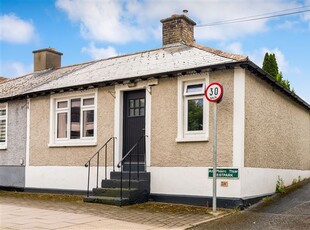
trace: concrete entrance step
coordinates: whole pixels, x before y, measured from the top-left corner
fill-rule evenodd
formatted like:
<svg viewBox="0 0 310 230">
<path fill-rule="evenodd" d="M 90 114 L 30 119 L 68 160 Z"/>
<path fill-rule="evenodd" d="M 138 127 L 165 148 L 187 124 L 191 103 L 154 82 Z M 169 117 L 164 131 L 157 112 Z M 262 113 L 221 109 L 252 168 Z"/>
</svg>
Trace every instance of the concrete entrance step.
<svg viewBox="0 0 310 230">
<path fill-rule="evenodd" d="M 99 196 L 90 196 L 88 197 L 84 197 L 84 202 L 94 203 L 98 203 L 110 205 L 114 205 L 119 206 L 126 205 L 130 204 L 130 200 L 129 198 L 125 198 L 121 199 L 119 197 L 115 197 Z"/>
</svg>

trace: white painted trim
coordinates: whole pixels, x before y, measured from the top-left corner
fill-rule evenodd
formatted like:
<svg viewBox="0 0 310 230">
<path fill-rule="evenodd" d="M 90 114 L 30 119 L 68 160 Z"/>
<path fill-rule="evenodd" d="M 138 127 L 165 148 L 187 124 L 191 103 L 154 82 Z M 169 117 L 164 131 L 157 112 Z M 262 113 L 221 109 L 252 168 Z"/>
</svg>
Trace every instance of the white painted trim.
<svg viewBox="0 0 310 230">
<path fill-rule="evenodd" d="M 145 123 L 145 134 L 147 135 L 146 142 L 146 166 L 149 167 L 150 167 L 151 163 L 151 113 L 152 115 L 151 106 L 152 99 L 151 94 L 151 86 L 146 86 L 146 106 Z"/>
<path fill-rule="evenodd" d="M 263 168 L 257 168 L 246 167 L 239 169 L 240 178 L 242 178 L 241 183 L 242 188 L 241 193 L 241 197 L 245 198 L 247 197 L 260 196 L 266 194 L 274 193 L 276 188 L 276 184 L 279 176 L 283 179 L 285 187 L 286 186 L 292 185 L 293 181 L 304 180 L 302 179 L 310 178 L 310 170 L 281 169 Z"/>
<path fill-rule="evenodd" d="M 209 141 L 209 103 L 202 94 L 204 102 L 204 113 L 203 120 L 204 130 L 197 132 L 185 132 L 186 128 L 185 108 L 184 89 L 186 85 L 198 83 L 203 83 L 205 87 L 209 85 L 209 72 L 197 74 L 181 76 L 178 79 L 178 116 L 178 124 L 176 142 L 180 142 Z"/>
<path fill-rule="evenodd" d="M 26 103 L 27 103 L 26 110 L 27 108 L 26 115 L 26 147 L 25 169 L 25 186 L 27 186 L 28 181 L 28 177 L 30 161 L 30 126 L 31 128 L 30 119 L 30 115 L 31 110 L 30 109 L 31 103 L 31 99 L 29 98 Z"/>
<path fill-rule="evenodd" d="M 28 166 L 27 170 L 26 179 L 26 188 L 64 189 L 71 190 L 87 190 L 88 172 L 88 168 L 83 166 Z M 97 174 L 96 165 L 91 168 L 90 180 L 90 184 L 89 189 L 96 187 L 96 172 Z M 101 180 L 105 178 L 105 167 L 99 167 L 99 185 L 101 182 Z M 114 170 L 111 166 L 107 168 L 107 178 L 110 179 L 110 172 Z"/>
<path fill-rule="evenodd" d="M 244 167 L 244 155 L 245 121 L 245 70 L 241 68 L 234 68 L 234 90 L 233 113 L 233 167 Z"/>
<path fill-rule="evenodd" d="M 151 174 L 151 193 L 156 194 L 184 195 L 199 196 L 212 196 L 213 188 L 213 178 L 208 178 L 208 169 L 212 167 L 149 167 L 148 170 Z M 240 196 L 241 185 L 240 180 L 237 179 L 231 180 L 219 178 L 217 185 L 217 197 L 226 197 L 239 198 Z M 221 187 L 222 180 L 228 182 L 228 187 Z"/>
<path fill-rule="evenodd" d="M 238 170 L 240 179 L 227 179 L 219 178 L 217 185 L 217 197 L 245 198 L 260 196 L 274 193 L 277 179 L 279 175 L 284 181 L 286 186 L 291 185 L 294 179 L 298 179 L 299 175 L 301 180 L 310 177 L 310 170 L 275 169 L 265 168 L 250 168 L 246 167 Z M 212 167 L 149 167 L 148 170 L 151 174 L 151 193 L 155 194 L 203 196 L 212 196 L 212 178 L 208 178 L 208 169 Z M 26 187 L 54 189 L 67 189 L 86 190 L 87 186 L 87 178 L 88 168 L 81 166 L 28 166 L 26 176 Z M 91 167 L 91 175 L 90 188 L 96 187 L 96 166 Z M 104 167 L 99 167 L 99 182 L 104 179 L 105 173 Z M 228 182 L 228 187 L 221 187 L 222 180 Z M 107 171 L 107 177 L 109 178 L 110 173 L 113 169 L 111 165 Z"/>
<path fill-rule="evenodd" d="M 176 142 L 203 142 L 208 141 L 210 140 L 206 137 L 202 137 L 200 136 L 194 137 L 195 136 L 191 137 L 177 138 L 176 137 Z"/>
<path fill-rule="evenodd" d="M 97 142 L 95 141 L 89 141 L 89 140 L 81 142 L 81 139 L 77 139 L 79 140 L 74 143 L 75 142 L 65 142 L 65 141 L 62 143 L 58 142 L 57 144 L 48 144 L 48 147 L 52 148 L 63 147 L 68 147 L 85 146 L 96 146 L 97 144 Z"/>
<path fill-rule="evenodd" d="M 120 89 L 116 89 L 118 88 L 118 85 L 116 85 L 115 88 L 115 92 L 114 115 L 114 137 L 116 137 L 115 142 L 115 157 L 114 155 L 115 163 L 117 165 L 121 158 L 122 147 L 121 142 L 122 144 L 122 129 L 123 125 L 122 122 L 123 118 L 123 114 L 121 113 L 123 104 L 123 100 L 120 99 L 123 97 L 123 94 Z M 117 169 L 119 168 L 115 167 L 116 170 L 119 170 Z"/>
<path fill-rule="evenodd" d="M 128 84 L 123 84 L 115 85 L 115 103 L 114 126 L 114 132 L 117 139 L 115 145 L 115 159 L 116 165 L 121 160 L 123 140 L 122 141 L 123 131 L 123 95 L 124 91 L 130 91 L 142 89 L 145 89 L 146 93 L 145 124 L 145 134 L 147 135 L 146 142 L 146 165 L 149 166 L 151 165 L 151 101 L 152 97 L 151 94 L 151 90 L 153 86 L 158 84 L 158 81 L 156 81 L 152 80 L 142 81 L 138 82 L 134 87 L 130 86 L 130 88 Z"/>
<path fill-rule="evenodd" d="M 8 133 L 9 119 L 8 121 L 9 114 L 8 107 L 8 103 L 6 102 L 7 103 L 2 103 L 0 104 L 5 105 L 5 106 L 6 115 L 1 117 L 4 117 L 6 123 L 5 130 L 5 141 L 4 143 L 0 143 L 0 149 L 3 150 L 7 149 L 8 139 Z"/>
<path fill-rule="evenodd" d="M 89 90 L 74 92 L 68 92 L 60 94 L 52 95 L 50 98 L 50 130 L 49 135 L 50 135 L 48 147 L 83 146 L 97 146 L 97 127 L 98 121 L 97 123 L 98 95 L 98 89 L 91 89 Z M 70 140 L 69 137 L 70 133 L 69 132 L 70 119 L 70 115 L 69 117 L 70 112 L 68 112 L 69 121 L 67 125 L 68 137 L 63 139 L 57 139 L 56 136 L 57 125 L 56 122 L 56 111 L 57 111 L 56 107 L 57 101 L 69 99 L 74 98 L 80 98 L 84 99 L 90 97 L 94 97 L 94 137 L 82 137 L 79 139 Z M 83 111 L 83 107 L 81 104 L 81 111 Z M 81 119 L 84 118 L 82 114 Z M 69 111 L 71 108 L 66 109 Z M 81 131 L 82 133 L 82 126 Z M 81 102 L 82 104 L 82 99 Z"/>
</svg>

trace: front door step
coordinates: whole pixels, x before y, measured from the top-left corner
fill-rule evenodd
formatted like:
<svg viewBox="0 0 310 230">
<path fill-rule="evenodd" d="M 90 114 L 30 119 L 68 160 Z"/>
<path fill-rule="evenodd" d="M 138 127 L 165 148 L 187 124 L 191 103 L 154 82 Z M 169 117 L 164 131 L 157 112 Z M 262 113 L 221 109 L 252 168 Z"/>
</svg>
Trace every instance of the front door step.
<svg viewBox="0 0 310 230">
<path fill-rule="evenodd" d="M 101 188 L 93 188 L 93 196 L 85 197 L 84 202 L 100 203 L 114 205 L 126 205 L 138 203 L 142 203 L 148 201 L 149 196 L 150 192 L 150 173 L 146 172 L 139 172 L 139 180 L 138 177 L 138 172 L 132 172 L 129 177 L 130 172 L 123 172 L 122 175 L 123 178 L 122 183 L 122 195 L 121 192 L 121 179 L 120 181 L 121 176 L 121 172 L 111 172 L 110 175 L 111 179 L 107 180 L 102 180 L 101 184 Z M 130 181 L 128 180 L 130 176 Z"/>
<path fill-rule="evenodd" d="M 124 198 L 120 199 L 120 197 L 112 197 L 94 196 L 91 196 L 83 198 L 84 202 L 94 203 L 98 203 L 110 205 L 120 206 L 125 205 L 129 205 L 130 203 L 130 199 L 128 198 Z"/>
<path fill-rule="evenodd" d="M 122 196 L 124 198 L 130 198 L 135 196 L 139 191 L 138 189 L 132 188 L 131 189 L 127 188 L 123 188 L 122 191 L 121 190 L 120 188 L 94 188 L 93 191 L 94 196 L 99 196 L 116 197 L 120 197 L 121 192 L 122 192 Z"/>
<path fill-rule="evenodd" d="M 145 171 L 145 167 L 144 163 L 133 162 L 129 163 L 131 162 L 124 162 L 123 166 L 123 170 L 126 171 L 130 172 L 129 171 L 133 172 L 133 171 L 137 172 L 139 167 L 139 172 L 143 172 Z"/>
<path fill-rule="evenodd" d="M 141 180 L 146 180 L 150 181 L 150 173 L 148 172 L 140 172 L 132 171 L 130 174 L 128 171 L 124 171 L 122 174 L 122 178 L 128 180 L 129 178 L 129 177 L 133 180 L 137 180 L 139 178 Z M 110 178 L 113 179 L 121 179 L 121 172 L 111 172 L 110 174 Z"/>
</svg>

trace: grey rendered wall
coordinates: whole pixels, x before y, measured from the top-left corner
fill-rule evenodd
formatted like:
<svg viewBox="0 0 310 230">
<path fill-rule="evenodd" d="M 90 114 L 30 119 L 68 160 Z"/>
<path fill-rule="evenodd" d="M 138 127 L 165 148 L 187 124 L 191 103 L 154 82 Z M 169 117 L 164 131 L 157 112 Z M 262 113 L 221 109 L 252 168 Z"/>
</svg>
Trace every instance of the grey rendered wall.
<svg viewBox="0 0 310 230">
<path fill-rule="evenodd" d="M 310 111 L 299 105 L 265 82 L 247 72 L 246 82 L 245 101 L 245 167 L 285 169 L 310 170 Z"/>
<path fill-rule="evenodd" d="M 24 188 L 25 184 L 25 167 L 23 166 L 0 166 L 0 187 L 7 187 Z"/>
<path fill-rule="evenodd" d="M 24 185 L 25 170 L 24 165 L 26 153 L 26 137 L 27 115 L 27 104 L 26 100 L 18 100 L 14 101 L 10 101 L 8 104 L 8 138 L 7 149 L 3 150 L 0 150 L 0 186 L 4 186 L 23 187 Z"/>
</svg>

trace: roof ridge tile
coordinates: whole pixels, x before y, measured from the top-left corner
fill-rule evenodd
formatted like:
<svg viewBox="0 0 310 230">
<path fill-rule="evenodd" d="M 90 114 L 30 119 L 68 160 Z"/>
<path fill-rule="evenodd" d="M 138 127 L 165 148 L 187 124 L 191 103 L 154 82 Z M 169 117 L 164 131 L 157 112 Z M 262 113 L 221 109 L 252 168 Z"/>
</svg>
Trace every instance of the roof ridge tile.
<svg viewBox="0 0 310 230">
<path fill-rule="evenodd" d="M 186 45 L 200 49 L 204 51 L 209 52 L 222 57 L 232 59 L 238 61 L 245 61 L 249 60 L 248 56 L 244 56 L 242 55 L 236 54 L 225 52 L 224 51 L 212 48 L 195 43 L 188 43 Z"/>
</svg>

